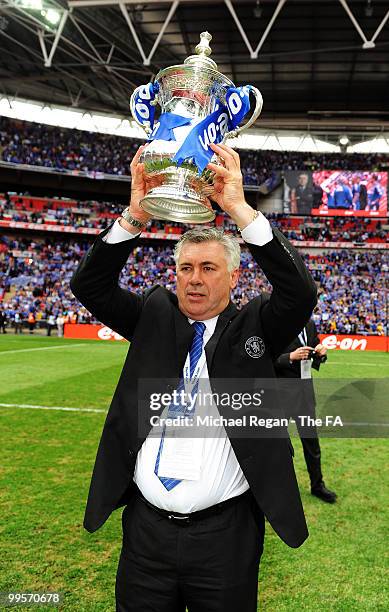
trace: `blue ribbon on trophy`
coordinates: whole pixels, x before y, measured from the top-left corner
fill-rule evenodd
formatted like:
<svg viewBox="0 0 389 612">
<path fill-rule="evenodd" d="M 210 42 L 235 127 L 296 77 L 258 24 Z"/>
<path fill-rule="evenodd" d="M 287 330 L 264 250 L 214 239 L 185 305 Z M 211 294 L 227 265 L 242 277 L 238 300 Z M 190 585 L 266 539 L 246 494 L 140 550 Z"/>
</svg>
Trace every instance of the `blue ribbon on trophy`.
<svg viewBox="0 0 389 612">
<path fill-rule="evenodd" d="M 184 160 L 190 158 L 197 167 L 200 174 L 204 170 L 214 153 L 209 147 L 210 143 L 218 143 L 222 141 L 225 133 L 229 131 L 230 121 L 226 106 L 222 106 L 195 126 L 193 128 L 173 158 L 178 165 L 182 164 Z"/>
<path fill-rule="evenodd" d="M 240 87 L 230 87 L 226 94 L 226 103 L 230 116 L 231 120 L 234 124 L 234 129 L 239 125 L 249 110 L 250 106 L 249 95 L 253 86 L 247 85 Z"/>
<path fill-rule="evenodd" d="M 181 116 L 177 114 L 171 113 L 163 113 L 160 117 L 149 137 L 150 141 L 158 139 L 168 141 L 175 141 L 176 139 L 173 130 L 177 127 L 185 126 L 191 123 L 191 118 Z"/>
<path fill-rule="evenodd" d="M 227 91 L 226 98 L 226 105 L 220 104 L 218 108 L 201 122 L 194 126 L 173 159 L 178 165 L 182 164 L 184 160 L 191 159 L 201 174 L 209 162 L 214 153 L 209 147 L 210 143 L 220 143 L 226 133 L 236 128 L 250 109 L 249 95 L 251 85 L 242 87 L 232 87 Z"/>
<path fill-rule="evenodd" d="M 157 82 L 151 83 L 138 87 L 134 94 L 134 106 L 133 111 L 137 120 L 141 124 L 149 124 L 150 128 L 152 129 L 154 125 L 155 109 L 155 105 L 154 103 L 156 95 L 159 90 L 159 85 Z"/>
</svg>

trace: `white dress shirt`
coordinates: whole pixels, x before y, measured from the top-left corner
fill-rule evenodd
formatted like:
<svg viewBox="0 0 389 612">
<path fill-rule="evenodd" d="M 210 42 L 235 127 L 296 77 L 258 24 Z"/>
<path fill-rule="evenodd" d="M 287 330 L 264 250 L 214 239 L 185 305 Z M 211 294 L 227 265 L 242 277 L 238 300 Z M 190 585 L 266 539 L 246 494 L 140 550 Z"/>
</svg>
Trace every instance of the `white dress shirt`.
<svg viewBox="0 0 389 612">
<path fill-rule="evenodd" d="M 270 224 L 264 215 L 260 212 L 254 221 L 253 221 L 241 231 L 241 235 L 244 241 L 258 246 L 262 246 L 271 241 L 273 236 L 272 230 Z M 110 230 L 103 239 L 103 241 L 109 244 L 119 243 L 120 242 L 137 237 L 141 233 L 134 235 L 124 229 L 119 223 L 119 217 L 115 222 Z"/>
<path fill-rule="evenodd" d="M 249 487 L 223 426 L 214 426 L 212 433 L 208 430 L 200 450 L 201 456 L 196 458 L 201 466 L 199 480 L 183 480 L 168 492 L 154 472 L 161 437 L 155 435 L 154 427 L 138 452 L 134 475 L 134 480 L 143 495 L 149 502 L 162 509 L 183 513 L 194 512 L 211 506 L 244 493 Z M 271 226 L 265 217 L 261 214 L 240 233 L 246 242 L 262 246 L 273 238 Z M 118 219 L 103 240 L 110 244 L 116 243 L 135 237 L 119 225 Z M 211 319 L 203 321 L 206 327 L 203 339 L 204 347 L 214 333 L 218 318 L 217 316 Z M 208 367 L 205 361 L 200 376 L 204 391 L 210 391 Z M 217 405 L 199 407 L 201 411 L 207 410 L 207 414 L 218 416 Z M 195 414 L 200 414 L 196 405 Z M 192 324 L 193 320 L 187 319 Z"/>
</svg>

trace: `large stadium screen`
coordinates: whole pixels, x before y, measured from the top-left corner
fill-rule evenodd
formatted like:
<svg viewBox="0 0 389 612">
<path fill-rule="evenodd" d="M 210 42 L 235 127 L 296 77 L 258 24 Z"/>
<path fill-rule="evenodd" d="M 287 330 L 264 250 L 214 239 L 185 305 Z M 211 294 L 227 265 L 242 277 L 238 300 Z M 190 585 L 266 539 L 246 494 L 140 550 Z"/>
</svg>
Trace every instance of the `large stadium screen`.
<svg viewBox="0 0 389 612">
<path fill-rule="evenodd" d="M 339 215 L 343 216 L 384 217 L 388 215 L 388 172 L 332 170 L 322 170 L 313 172 L 307 171 L 287 171 L 284 175 L 284 212 L 295 214 L 326 216 L 332 216 Z"/>
</svg>

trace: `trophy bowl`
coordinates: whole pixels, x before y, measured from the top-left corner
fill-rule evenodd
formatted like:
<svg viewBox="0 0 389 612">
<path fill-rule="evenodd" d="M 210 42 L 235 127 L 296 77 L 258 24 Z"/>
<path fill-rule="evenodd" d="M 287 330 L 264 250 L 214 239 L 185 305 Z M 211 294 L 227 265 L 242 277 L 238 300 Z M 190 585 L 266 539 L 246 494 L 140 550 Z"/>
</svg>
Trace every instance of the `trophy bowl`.
<svg viewBox="0 0 389 612">
<path fill-rule="evenodd" d="M 138 87 L 131 96 L 130 107 L 134 119 L 148 134 L 148 142 L 139 161 L 144 164 L 146 178 L 153 179 L 155 186 L 151 188 L 141 202 L 141 207 L 154 218 L 192 224 L 211 222 L 216 215 L 205 203 L 213 191 L 215 174 L 206 167 L 209 162 L 222 163 L 210 147 L 210 143 L 222 143 L 229 137 L 234 137 L 254 123 L 261 111 L 263 102 L 259 90 L 252 86 L 236 87 L 230 79 L 218 71 L 216 63 L 209 57 L 211 50 L 209 43 L 212 37 L 208 32 L 203 32 L 195 55 L 188 57 L 183 64 L 165 68 L 156 75 L 154 82 Z M 238 126 L 250 109 L 249 93 L 255 96 L 255 109 L 245 125 Z M 156 104 L 161 106 L 161 116 L 154 122 Z"/>
</svg>

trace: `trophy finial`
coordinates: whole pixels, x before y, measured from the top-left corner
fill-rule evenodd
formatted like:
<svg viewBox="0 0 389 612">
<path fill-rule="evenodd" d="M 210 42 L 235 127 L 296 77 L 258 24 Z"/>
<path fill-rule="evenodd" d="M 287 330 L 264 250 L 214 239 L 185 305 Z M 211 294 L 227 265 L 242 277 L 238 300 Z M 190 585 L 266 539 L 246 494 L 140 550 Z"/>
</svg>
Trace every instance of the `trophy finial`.
<svg viewBox="0 0 389 612">
<path fill-rule="evenodd" d="M 184 64 L 195 65 L 200 66 L 207 67 L 213 70 L 217 70 L 217 64 L 209 57 L 213 51 L 208 43 L 212 40 L 212 36 L 208 31 L 200 33 L 200 42 L 195 48 L 195 55 L 190 56 L 184 60 Z"/>
<path fill-rule="evenodd" d="M 200 42 L 195 48 L 195 50 L 196 54 L 201 55 L 208 57 L 211 54 L 212 50 L 210 46 L 209 47 L 209 43 L 212 39 L 212 35 L 209 32 L 205 31 L 207 32 L 202 32 L 200 35 Z"/>
</svg>

